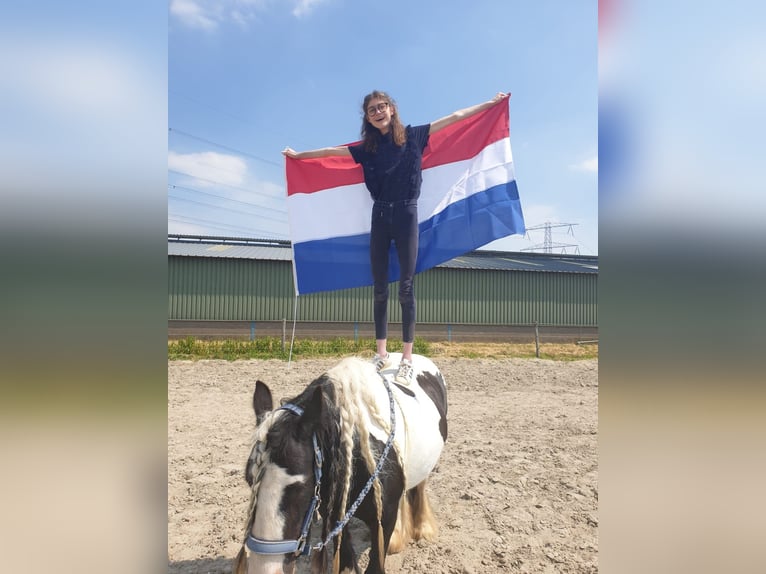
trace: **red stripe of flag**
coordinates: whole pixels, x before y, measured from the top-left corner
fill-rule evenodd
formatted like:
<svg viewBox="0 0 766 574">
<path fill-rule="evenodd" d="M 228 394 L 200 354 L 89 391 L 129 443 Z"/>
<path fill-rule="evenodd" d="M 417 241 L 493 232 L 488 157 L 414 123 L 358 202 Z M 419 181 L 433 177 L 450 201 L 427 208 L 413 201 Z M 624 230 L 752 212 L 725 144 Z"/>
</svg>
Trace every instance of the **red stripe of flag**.
<svg viewBox="0 0 766 574">
<path fill-rule="evenodd" d="M 423 163 L 423 169 L 431 168 L 437 166 L 464 160 L 474 157 L 489 145 L 509 136 L 509 111 L 507 101 L 508 97 L 504 97 L 500 102 L 485 110 L 451 125 L 430 136 L 428 145 L 424 152 Z"/>
<path fill-rule="evenodd" d="M 426 169 L 474 157 L 485 147 L 509 136 L 509 112 L 506 97 L 491 107 L 468 118 L 459 121 L 430 136 L 428 145 L 424 151 L 422 168 Z M 353 158 L 344 156 L 307 159 L 286 158 L 287 196 L 302 193 L 312 193 L 330 188 L 362 183 L 364 180 L 361 166 L 354 162 Z"/>
</svg>

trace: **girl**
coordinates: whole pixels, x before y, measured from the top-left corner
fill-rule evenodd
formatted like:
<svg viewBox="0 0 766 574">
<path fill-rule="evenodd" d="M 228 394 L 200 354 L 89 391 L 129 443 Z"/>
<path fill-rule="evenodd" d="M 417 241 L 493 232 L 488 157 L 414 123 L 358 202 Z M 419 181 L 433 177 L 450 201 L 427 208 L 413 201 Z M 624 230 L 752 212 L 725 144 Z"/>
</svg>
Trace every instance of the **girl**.
<svg viewBox="0 0 766 574">
<path fill-rule="evenodd" d="M 389 246 L 394 241 L 400 268 L 399 300 L 402 311 L 403 350 L 395 381 L 403 385 L 411 384 L 413 375 L 412 362 L 416 308 L 413 284 L 417 257 L 419 235 L 417 205 L 422 179 L 422 155 L 431 135 L 461 119 L 468 117 L 492 106 L 508 94 L 498 93 L 492 100 L 453 113 L 429 124 L 414 126 L 402 124 L 395 101 L 387 93 L 376 90 L 364 97 L 362 108 L 361 144 L 325 148 L 297 153 L 289 147 L 281 152 L 287 157 L 302 159 L 332 156 L 351 156 L 363 169 L 365 183 L 374 201 L 371 220 L 370 255 L 374 295 L 374 318 L 377 351 L 372 361 L 378 371 L 390 366 L 387 348 L 387 326 Z"/>
</svg>

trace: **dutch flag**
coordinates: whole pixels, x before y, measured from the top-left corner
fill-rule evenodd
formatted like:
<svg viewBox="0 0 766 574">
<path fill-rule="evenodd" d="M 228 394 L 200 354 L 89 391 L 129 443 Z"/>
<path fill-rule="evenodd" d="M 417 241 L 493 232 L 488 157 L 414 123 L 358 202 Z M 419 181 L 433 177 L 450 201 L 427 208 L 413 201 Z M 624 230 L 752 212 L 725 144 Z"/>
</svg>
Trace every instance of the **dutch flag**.
<svg viewBox="0 0 766 574">
<path fill-rule="evenodd" d="M 500 238 L 526 232 L 515 178 L 510 143 L 508 97 L 491 107 L 432 134 L 423 156 L 423 179 L 418 207 L 420 233 L 417 272 L 421 272 Z M 372 285 L 369 254 L 370 219 L 373 202 L 363 180 L 362 168 L 349 157 L 301 159 L 286 158 L 287 200 L 296 295 Z M 399 279 L 398 260 L 391 245 L 389 280 L 394 281 Z"/>
</svg>

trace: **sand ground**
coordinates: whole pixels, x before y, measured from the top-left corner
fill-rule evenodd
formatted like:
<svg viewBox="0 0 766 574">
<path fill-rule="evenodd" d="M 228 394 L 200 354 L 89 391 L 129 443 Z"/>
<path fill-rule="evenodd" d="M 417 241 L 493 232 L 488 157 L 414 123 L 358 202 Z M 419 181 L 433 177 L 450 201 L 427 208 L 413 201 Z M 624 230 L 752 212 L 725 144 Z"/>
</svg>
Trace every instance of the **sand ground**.
<svg viewBox="0 0 766 574">
<path fill-rule="evenodd" d="M 434 359 L 447 381 L 449 396 L 449 438 L 439 464 L 429 480 L 428 493 L 440 529 L 437 541 L 411 543 L 403 552 L 387 557 L 387 572 L 460 574 L 514 572 L 541 574 L 598 572 L 598 360 L 556 361 L 533 359 Z M 168 366 L 168 563 L 171 574 L 229 573 L 242 541 L 249 491 L 243 475 L 254 424 L 251 398 L 256 378 L 268 382 L 276 398 L 293 396 L 338 360 L 331 358 L 285 362 L 276 360 L 216 361 L 169 361 Z"/>
</svg>

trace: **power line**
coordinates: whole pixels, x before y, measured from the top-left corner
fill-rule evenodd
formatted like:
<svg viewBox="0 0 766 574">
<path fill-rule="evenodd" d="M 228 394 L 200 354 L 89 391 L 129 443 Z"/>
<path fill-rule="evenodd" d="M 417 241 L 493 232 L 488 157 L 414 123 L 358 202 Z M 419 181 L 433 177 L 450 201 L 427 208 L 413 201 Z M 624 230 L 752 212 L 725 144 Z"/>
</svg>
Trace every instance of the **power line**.
<svg viewBox="0 0 766 574">
<path fill-rule="evenodd" d="M 280 215 L 287 216 L 287 212 L 285 211 L 251 203 L 244 201 L 239 201 L 235 199 L 231 199 L 213 193 L 209 193 L 188 187 L 184 187 L 179 185 L 168 184 L 168 189 L 181 189 L 185 191 L 190 191 L 195 193 L 199 193 L 234 203 L 240 203 L 249 207 L 253 207 L 259 210 L 264 209 L 268 211 L 272 211 Z M 214 204 L 178 196 L 168 194 L 168 197 L 170 197 L 184 201 L 189 201 L 222 209 L 228 209 L 232 211 L 242 212 L 234 209 L 220 206 Z M 253 213 L 253 215 L 261 215 L 258 213 Z M 278 221 L 285 221 L 285 219 L 279 219 Z"/>
<path fill-rule="evenodd" d="M 239 200 L 228 198 L 220 195 L 199 190 L 192 188 L 172 184 L 168 184 L 168 189 L 178 189 L 206 195 L 224 200 L 225 201 L 237 203 L 263 210 L 272 211 L 281 215 L 286 215 L 287 214 L 286 210 L 281 210 Z M 183 199 L 176 196 L 179 199 Z M 193 201 L 192 199 L 187 201 Z"/>
<path fill-rule="evenodd" d="M 248 152 L 206 139 L 175 128 L 169 127 L 168 130 L 171 133 L 176 133 L 195 140 L 224 149 L 231 152 L 246 156 L 277 167 L 282 167 L 283 164 L 272 161 Z"/>
<path fill-rule="evenodd" d="M 245 122 L 262 129 L 261 127 L 256 125 L 248 119 L 231 113 L 231 111 L 222 109 L 191 97 L 186 94 L 181 93 L 176 90 L 168 89 L 168 93 L 180 96 L 197 105 L 205 107 L 216 112 L 234 119 L 240 122 Z"/>
<path fill-rule="evenodd" d="M 179 96 L 199 106 L 201 106 L 214 111 L 222 115 L 236 120 L 238 124 L 245 123 L 249 124 L 254 127 L 260 132 L 266 131 L 275 136 L 283 137 L 284 134 L 273 129 L 265 128 L 261 123 L 260 125 L 250 119 L 233 113 L 229 110 L 225 110 L 187 95 L 176 90 L 169 89 L 167 93 Z M 299 143 L 306 143 L 299 140 L 295 140 Z"/>
<path fill-rule="evenodd" d="M 225 174 L 235 175 L 235 176 L 239 175 L 239 172 L 234 170 L 225 168 L 220 165 L 204 161 L 198 158 L 194 160 L 194 165 L 198 166 L 202 166 L 213 169 L 219 172 L 223 172 Z M 201 156 L 201 154 L 195 154 L 197 153 L 191 155 Z M 174 155 L 181 156 L 184 154 L 176 154 Z M 202 152 L 202 154 L 206 153 L 212 153 L 210 152 Z"/>
<path fill-rule="evenodd" d="M 276 234 L 272 232 L 265 232 L 256 227 L 251 228 L 227 224 L 214 223 L 209 220 L 185 216 L 169 216 L 168 221 L 198 225 L 213 229 L 220 229 L 226 231 L 247 234 L 256 234 L 260 236 L 264 235 L 271 239 L 287 239 L 287 236 L 283 234 Z"/>
<path fill-rule="evenodd" d="M 544 230 L 544 240 L 542 244 L 536 244 L 531 247 L 522 249 L 522 251 L 540 251 L 541 248 L 543 253 L 552 253 L 554 248 L 562 248 L 561 253 L 566 254 L 566 249 L 571 247 L 575 249 L 575 254 L 579 254 L 579 246 L 576 244 L 569 244 L 554 242 L 552 240 L 552 228 L 567 227 L 569 235 L 574 236 L 573 227 L 579 224 L 574 223 L 555 223 L 547 222 L 543 224 L 526 228 L 525 237 L 529 238 L 529 231 Z"/>
<path fill-rule="evenodd" d="M 251 215 L 251 216 L 276 222 L 281 224 L 285 224 L 288 222 L 282 219 L 278 219 L 257 213 L 249 212 L 244 212 L 234 209 L 220 206 L 207 202 L 198 201 L 172 195 L 168 195 L 169 198 L 192 203 L 216 209 L 237 213 L 241 215 Z"/>
<path fill-rule="evenodd" d="M 271 199 L 278 199 L 268 194 L 251 189 L 245 188 L 222 182 L 205 178 L 192 174 L 178 170 L 168 169 L 168 172 L 193 178 L 197 180 L 226 187 L 237 190 L 262 196 Z"/>
</svg>

